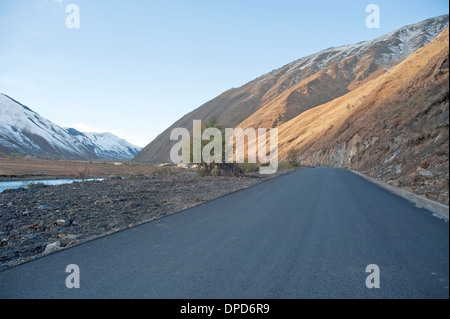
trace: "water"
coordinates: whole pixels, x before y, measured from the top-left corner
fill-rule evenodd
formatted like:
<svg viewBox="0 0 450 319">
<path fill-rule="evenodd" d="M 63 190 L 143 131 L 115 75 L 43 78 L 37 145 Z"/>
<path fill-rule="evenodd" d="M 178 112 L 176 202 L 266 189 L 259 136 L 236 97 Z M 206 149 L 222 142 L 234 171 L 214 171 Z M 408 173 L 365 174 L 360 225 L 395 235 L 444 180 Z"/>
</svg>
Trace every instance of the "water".
<svg viewBox="0 0 450 319">
<path fill-rule="evenodd" d="M 40 180 L 18 181 L 10 181 L 0 182 L 0 193 L 7 189 L 27 188 L 30 183 L 42 183 L 46 185 L 54 185 L 69 184 L 74 182 L 91 181 L 101 181 L 105 179 L 101 178 L 98 178 L 100 179 L 89 179 L 85 180 L 77 179 L 66 179 L 44 180 Z"/>
</svg>

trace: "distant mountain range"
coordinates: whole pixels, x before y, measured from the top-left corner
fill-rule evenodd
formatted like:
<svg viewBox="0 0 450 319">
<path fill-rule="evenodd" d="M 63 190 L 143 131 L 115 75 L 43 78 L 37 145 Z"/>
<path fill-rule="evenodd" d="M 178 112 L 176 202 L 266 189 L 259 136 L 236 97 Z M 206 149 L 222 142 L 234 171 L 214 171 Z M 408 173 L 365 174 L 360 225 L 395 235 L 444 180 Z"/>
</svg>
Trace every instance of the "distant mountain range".
<svg viewBox="0 0 450 319">
<path fill-rule="evenodd" d="M 129 159 L 134 157 L 142 148 L 134 145 L 112 134 L 107 132 L 103 133 L 91 133 L 81 132 L 73 128 L 66 128 L 67 132 L 79 140 L 87 149 L 96 154 L 99 158 L 108 159 Z"/>
<path fill-rule="evenodd" d="M 260 77 L 238 88 L 230 89 L 181 118 L 159 135 L 136 156 L 134 161 L 139 162 L 161 163 L 170 161 L 170 150 L 175 141 L 170 141 L 170 133 L 174 127 L 182 127 L 191 130 L 193 120 L 207 120 L 214 116 L 222 127 L 261 128 L 278 127 L 305 112 L 343 96 L 386 73 L 389 69 L 401 62 L 418 49 L 433 40 L 449 23 L 447 14 L 403 27 L 372 40 L 350 45 L 327 49 L 300 59 Z"/>
<path fill-rule="evenodd" d="M 85 160 L 88 159 L 105 159 L 110 160 L 129 159 L 134 157 L 141 149 L 110 133 L 86 133 L 80 132 L 72 128 L 63 128 L 53 123 L 12 98 L 4 94 L 0 94 L 0 151 L 7 154 L 18 153 L 30 155 L 47 155 L 67 159 Z"/>
</svg>

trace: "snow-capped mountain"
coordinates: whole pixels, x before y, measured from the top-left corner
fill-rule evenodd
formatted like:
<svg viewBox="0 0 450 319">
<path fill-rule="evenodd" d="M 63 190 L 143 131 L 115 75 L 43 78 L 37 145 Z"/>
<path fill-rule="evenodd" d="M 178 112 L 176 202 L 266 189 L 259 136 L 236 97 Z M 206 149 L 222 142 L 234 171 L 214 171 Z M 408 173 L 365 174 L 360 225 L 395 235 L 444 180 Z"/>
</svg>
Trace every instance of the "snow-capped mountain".
<svg viewBox="0 0 450 319">
<path fill-rule="evenodd" d="M 66 128 L 66 131 L 73 136 L 79 141 L 88 149 L 99 157 L 107 159 L 129 159 L 134 157 L 142 148 L 134 145 L 112 134 L 107 132 L 103 133 L 91 133 L 81 132 L 73 128 Z"/>
<path fill-rule="evenodd" d="M 137 162 L 161 163 L 170 161 L 170 150 L 176 142 L 169 139 L 170 132 L 178 126 L 191 130 L 193 119 L 206 121 L 214 116 L 222 127 L 259 128 L 267 128 L 278 127 L 306 111 L 340 97 L 377 78 L 405 59 L 411 54 L 428 43 L 449 25 L 449 18 L 447 14 L 402 27 L 371 40 L 329 48 L 299 59 L 259 77 L 240 87 L 228 90 L 184 116 L 159 135 L 133 159 Z"/>
<path fill-rule="evenodd" d="M 288 72 L 299 72 L 309 68 L 313 68 L 315 72 L 339 62 L 344 61 L 352 57 L 356 57 L 360 60 L 374 58 L 373 62 L 387 70 L 390 67 L 397 64 L 413 53 L 419 48 L 433 40 L 442 30 L 449 26 L 449 15 L 443 15 L 438 17 L 432 18 L 413 24 L 405 26 L 385 34 L 372 40 L 360 42 L 355 44 L 339 46 L 326 49 L 288 64 Z"/>
<path fill-rule="evenodd" d="M 51 155 L 55 155 L 66 158 L 81 159 L 87 159 L 91 157 L 91 152 L 65 130 L 52 122 L 44 118 L 32 110 L 6 95 L 0 93 L 0 151 L 7 153 L 17 153 Z"/>
<path fill-rule="evenodd" d="M 4 94 L 0 94 L 0 151 L 7 154 L 16 153 L 21 153 L 31 155 L 54 155 L 61 158 L 72 159 L 128 159 L 133 157 L 141 149 L 109 133 L 82 133 L 72 129 L 65 129 L 46 119 L 19 102 Z"/>
</svg>

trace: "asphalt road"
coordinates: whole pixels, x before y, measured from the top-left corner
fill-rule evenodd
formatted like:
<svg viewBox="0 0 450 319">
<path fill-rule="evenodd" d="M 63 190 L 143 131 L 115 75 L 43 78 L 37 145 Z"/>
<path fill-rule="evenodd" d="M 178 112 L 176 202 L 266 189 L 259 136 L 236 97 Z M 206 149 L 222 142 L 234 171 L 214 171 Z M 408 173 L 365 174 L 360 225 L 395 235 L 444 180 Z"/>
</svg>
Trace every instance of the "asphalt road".
<svg viewBox="0 0 450 319">
<path fill-rule="evenodd" d="M 224 298 L 228 299 L 257 298 L 449 298 L 449 227 L 447 222 L 405 200 L 382 189 L 346 170 L 326 168 L 313 168 L 290 173 L 173 215 L 40 258 L 0 272 L 0 298 Z M 67 289 L 65 282 L 68 275 L 65 271 L 68 264 L 77 264 L 80 271 L 80 288 Z M 379 266 L 380 288 L 366 288 L 366 268 L 370 263 Z"/>
</svg>

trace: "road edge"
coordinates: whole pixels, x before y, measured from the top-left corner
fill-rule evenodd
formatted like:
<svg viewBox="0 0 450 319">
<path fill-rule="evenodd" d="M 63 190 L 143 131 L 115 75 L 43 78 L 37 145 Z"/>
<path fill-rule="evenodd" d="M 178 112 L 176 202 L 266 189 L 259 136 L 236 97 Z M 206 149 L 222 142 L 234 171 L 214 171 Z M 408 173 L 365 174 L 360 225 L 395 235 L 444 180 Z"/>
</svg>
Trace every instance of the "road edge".
<svg viewBox="0 0 450 319">
<path fill-rule="evenodd" d="M 420 207 L 428 210 L 438 217 L 449 221 L 449 206 L 443 204 L 426 198 L 422 196 L 415 194 L 394 186 L 388 184 L 366 175 L 358 171 L 349 169 L 349 171 L 384 189 L 405 199 L 411 202 Z"/>
</svg>

